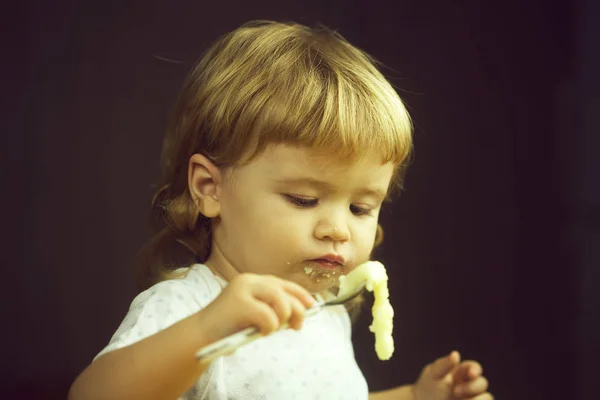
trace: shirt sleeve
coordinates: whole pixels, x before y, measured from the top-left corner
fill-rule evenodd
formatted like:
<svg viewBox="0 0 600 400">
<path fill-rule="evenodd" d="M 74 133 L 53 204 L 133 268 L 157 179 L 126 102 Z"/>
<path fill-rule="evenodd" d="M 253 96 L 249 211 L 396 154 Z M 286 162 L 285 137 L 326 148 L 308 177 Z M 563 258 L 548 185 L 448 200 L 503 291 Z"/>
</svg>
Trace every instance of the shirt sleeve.
<svg viewBox="0 0 600 400">
<path fill-rule="evenodd" d="M 134 299 L 126 316 L 108 344 L 95 358 L 114 350 L 125 347 L 152 335 L 188 317 L 204 308 L 215 296 L 211 295 L 211 289 L 203 279 L 195 280 L 195 284 L 182 280 L 175 279 L 161 282 L 141 293 Z"/>
</svg>

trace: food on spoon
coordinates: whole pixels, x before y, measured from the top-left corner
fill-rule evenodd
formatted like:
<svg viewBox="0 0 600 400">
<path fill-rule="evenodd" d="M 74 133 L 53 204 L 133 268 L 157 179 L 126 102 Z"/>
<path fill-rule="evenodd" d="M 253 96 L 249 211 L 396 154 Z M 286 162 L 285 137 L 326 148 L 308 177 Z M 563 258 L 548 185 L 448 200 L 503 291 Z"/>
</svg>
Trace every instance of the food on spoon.
<svg viewBox="0 0 600 400">
<path fill-rule="evenodd" d="M 366 289 L 374 293 L 374 303 L 372 309 L 373 321 L 369 328 L 375 335 L 375 348 L 377 355 L 380 360 L 386 360 L 390 359 L 394 351 L 394 343 L 392 335 L 394 311 L 389 301 L 389 290 L 387 286 L 388 277 L 385 268 L 382 263 L 375 261 L 369 261 L 358 266 L 347 275 L 339 277 L 340 283 L 338 297 L 354 292 L 360 285 L 366 282 Z"/>
</svg>

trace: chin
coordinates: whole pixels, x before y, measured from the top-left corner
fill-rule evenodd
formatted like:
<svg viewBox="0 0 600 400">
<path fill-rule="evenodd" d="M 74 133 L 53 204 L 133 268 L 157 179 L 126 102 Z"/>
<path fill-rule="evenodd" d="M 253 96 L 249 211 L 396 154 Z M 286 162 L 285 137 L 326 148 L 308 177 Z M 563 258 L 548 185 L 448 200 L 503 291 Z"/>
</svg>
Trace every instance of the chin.
<svg viewBox="0 0 600 400">
<path fill-rule="evenodd" d="M 295 281 L 306 289 L 312 294 L 317 294 L 329 290 L 337 288 L 339 285 L 339 274 L 334 276 L 309 276 L 305 274 Z"/>
</svg>

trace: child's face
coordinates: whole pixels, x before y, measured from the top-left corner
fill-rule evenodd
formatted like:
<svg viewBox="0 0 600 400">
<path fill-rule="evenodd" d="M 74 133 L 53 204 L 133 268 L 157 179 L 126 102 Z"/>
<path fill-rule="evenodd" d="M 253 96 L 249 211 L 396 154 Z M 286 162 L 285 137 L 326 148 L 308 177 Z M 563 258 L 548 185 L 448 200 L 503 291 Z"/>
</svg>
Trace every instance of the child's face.
<svg viewBox="0 0 600 400">
<path fill-rule="evenodd" d="M 377 154 L 367 155 L 362 159 L 352 162 L 339 162 L 334 154 L 284 145 L 273 145 L 247 165 L 223 171 L 218 193 L 219 217 L 213 220 L 213 245 L 207 264 L 227 279 L 231 279 L 235 274 L 244 272 L 272 274 L 298 283 L 312 292 L 318 292 L 337 285 L 338 277 L 349 272 L 358 265 L 368 260 L 374 244 L 380 208 L 388 189 L 394 168 L 391 163 L 383 164 Z"/>
</svg>

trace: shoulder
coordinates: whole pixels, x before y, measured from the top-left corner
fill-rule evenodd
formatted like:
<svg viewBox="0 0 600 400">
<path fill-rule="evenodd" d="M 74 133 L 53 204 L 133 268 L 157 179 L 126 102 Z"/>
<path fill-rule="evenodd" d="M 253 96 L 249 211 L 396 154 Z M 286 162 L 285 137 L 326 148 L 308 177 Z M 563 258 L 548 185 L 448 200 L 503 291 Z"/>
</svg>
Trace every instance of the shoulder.
<svg viewBox="0 0 600 400">
<path fill-rule="evenodd" d="M 178 277 L 160 282 L 136 296 L 120 326 L 114 334 L 109 344 L 96 358 L 109 351 L 129 345 L 154 334 L 194 314 L 204 308 L 218 296 L 222 289 L 219 281 L 206 266 L 198 264 L 178 271 Z"/>
<path fill-rule="evenodd" d="M 145 304 L 166 302 L 177 303 L 185 308 L 190 308 L 199 309 L 204 307 L 217 297 L 222 289 L 222 284 L 214 274 L 204 265 L 200 264 L 196 264 L 188 268 L 177 270 L 175 278 L 159 282 L 150 288 L 138 295 L 133 301 L 130 308 L 143 307 Z"/>
</svg>

